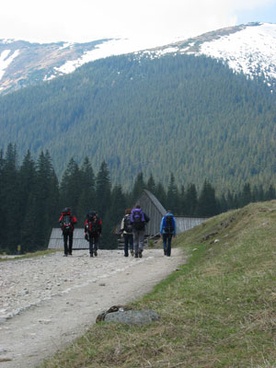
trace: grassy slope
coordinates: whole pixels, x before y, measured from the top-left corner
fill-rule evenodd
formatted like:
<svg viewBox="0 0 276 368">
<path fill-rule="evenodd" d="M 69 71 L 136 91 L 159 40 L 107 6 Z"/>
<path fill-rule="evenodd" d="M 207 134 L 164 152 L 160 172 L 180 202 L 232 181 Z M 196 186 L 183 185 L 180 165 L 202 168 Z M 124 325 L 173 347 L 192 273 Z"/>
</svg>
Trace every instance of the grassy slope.
<svg viewBox="0 0 276 368">
<path fill-rule="evenodd" d="M 64 367 L 69 368 L 84 367 L 88 368 L 107 367 L 117 368 L 152 367 L 158 368 L 167 367 L 209 368 L 214 367 L 276 367 L 276 291 L 275 287 L 276 229 L 276 201 L 252 204 L 242 209 L 226 213 L 213 218 L 201 225 L 177 237 L 174 241 L 174 246 L 180 246 L 188 256 L 188 262 L 157 286 L 152 293 L 132 305 L 138 308 L 150 308 L 158 312 L 161 317 L 160 321 L 147 326 L 137 327 L 103 323 L 93 326 L 85 336 L 78 340 L 66 351 L 60 353 L 44 364 L 43 368 Z"/>
</svg>

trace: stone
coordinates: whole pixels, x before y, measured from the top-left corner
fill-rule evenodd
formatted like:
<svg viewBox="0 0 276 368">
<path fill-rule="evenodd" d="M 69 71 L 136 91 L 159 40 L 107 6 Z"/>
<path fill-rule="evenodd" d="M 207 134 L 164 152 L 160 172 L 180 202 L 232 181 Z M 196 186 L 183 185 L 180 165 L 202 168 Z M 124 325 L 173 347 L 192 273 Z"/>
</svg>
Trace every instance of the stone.
<svg viewBox="0 0 276 368">
<path fill-rule="evenodd" d="M 113 322 L 122 323 L 130 325 L 141 325 L 151 323 L 160 319 L 160 317 L 155 311 L 151 310 L 132 310 L 134 309 L 125 310 L 124 308 L 120 308 L 116 311 L 115 311 L 107 313 L 101 315 L 102 317 L 101 321 L 109 322 Z"/>
</svg>

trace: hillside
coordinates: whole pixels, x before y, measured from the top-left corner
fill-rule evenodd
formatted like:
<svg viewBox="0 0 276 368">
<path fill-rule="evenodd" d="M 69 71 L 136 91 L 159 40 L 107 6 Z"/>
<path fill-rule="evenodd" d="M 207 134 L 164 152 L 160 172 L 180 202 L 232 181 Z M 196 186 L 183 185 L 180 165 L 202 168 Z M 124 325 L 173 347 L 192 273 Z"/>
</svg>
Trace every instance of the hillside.
<svg viewBox="0 0 276 368">
<path fill-rule="evenodd" d="M 143 326 L 101 323 L 90 327 L 87 333 L 62 352 L 59 353 L 40 367 L 46 368 L 69 367 L 105 368 L 152 367 L 214 368 L 245 367 L 274 367 L 276 361 L 275 338 L 275 283 L 276 201 L 252 204 L 239 210 L 225 213 L 213 218 L 181 235 L 173 241 L 174 246 L 180 247 L 188 258 L 188 262 L 180 267 L 145 297 L 130 304 L 133 308 L 154 310 L 160 315 L 159 321 Z"/>
<path fill-rule="evenodd" d="M 93 167 L 96 172 L 104 159 L 107 163 L 113 183 L 118 183 L 127 189 L 132 186 L 138 173 L 142 170 L 146 179 L 152 174 L 156 181 L 160 181 L 167 186 L 171 172 L 175 175 L 177 184 L 187 186 L 190 182 L 200 186 L 207 178 L 218 191 L 240 190 L 246 181 L 254 185 L 263 185 L 267 187 L 276 181 L 275 159 L 276 149 L 275 145 L 276 107 L 274 94 L 265 82 L 263 73 L 252 78 L 243 73 L 234 72 L 223 59 L 199 54 L 199 46 L 226 35 L 230 36 L 245 28 L 241 27 L 203 36 L 191 46 L 191 40 L 181 44 L 177 52 L 163 51 L 161 57 L 156 51 L 135 53 L 96 60 L 77 69 L 74 73 L 0 97 L 0 147 L 5 150 L 9 142 L 16 143 L 20 157 L 24 156 L 28 149 L 37 157 L 41 151 L 48 149 L 59 179 L 72 157 L 80 165 L 86 156 L 90 159 Z M 189 50 L 182 52 L 189 43 Z"/>
</svg>

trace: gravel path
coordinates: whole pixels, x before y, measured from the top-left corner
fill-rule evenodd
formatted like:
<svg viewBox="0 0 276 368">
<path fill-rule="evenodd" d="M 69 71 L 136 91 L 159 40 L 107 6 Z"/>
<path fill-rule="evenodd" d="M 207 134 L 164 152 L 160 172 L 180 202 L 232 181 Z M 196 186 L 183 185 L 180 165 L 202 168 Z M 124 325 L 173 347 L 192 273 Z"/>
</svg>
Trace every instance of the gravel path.
<svg viewBox="0 0 276 368">
<path fill-rule="evenodd" d="M 172 257 L 164 257 L 162 249 L 145 249 L 143 258 L 123 257 L 123 252 L 118 250 L 99 250 L 98 258 L 90 258 L 87 251 L 76 250 L 71 257 L 63 257 L 61 252 L 37 258 L 11 260 L 0 263 L 0 368 L 31 368 L 36 366 L 45 358 L 83 334 L 95 321 L 98 314 L 114 305 L 125 304 L 134 300 L 148 292 L 158 283 L 185 261 L 183 254 L 179 249 L 172 249 Z"/>
</svg>

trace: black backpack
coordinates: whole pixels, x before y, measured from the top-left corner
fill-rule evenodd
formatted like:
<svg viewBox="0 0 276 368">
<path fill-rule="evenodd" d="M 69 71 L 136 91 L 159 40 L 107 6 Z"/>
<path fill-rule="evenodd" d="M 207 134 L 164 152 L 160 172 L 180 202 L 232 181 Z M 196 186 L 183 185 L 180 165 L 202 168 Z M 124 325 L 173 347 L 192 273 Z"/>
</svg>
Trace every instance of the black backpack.
<svg viewBox="0 0 276 368">
<path fill-rule="evenodd" d="M 132 226 L 130 218 L 130 215 L 128 214 L 126 215 L 125 215 L 124 219 L 124 223 L 123 221 L 124 225 L 123 230 L 127 233 L 132 233 Z"/>
<path fill-rule="evenodd" d="M 174 232 L 173 216 L 172 215 L 168 215 L 166 216 L 165 217 L 165 223 L 164 230 L 166 234 L 173 234 Z"/>
<path fill-rule="evenodd" d="M 64 232 L 68 232 L 72 231 L 73 227 L 71 221 L 71 216 L 67 214 L 68 215 L 64 215 L 62 219 L 62 229 Z"/>
<path fill-rule="evenodd" d="M 97 214 L 93 212 L 89 212 L 87 215 L 88 225 L 87 230 L 88 228 L 89 233 L 99 233 L 101 225 L 100 224 L 100 220 Z"/>
</svg>

